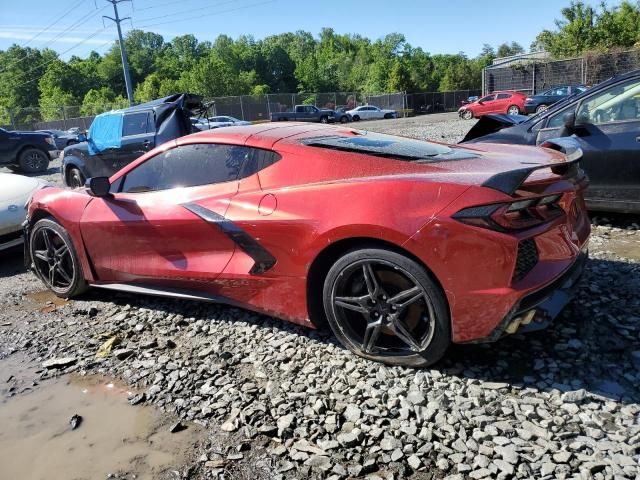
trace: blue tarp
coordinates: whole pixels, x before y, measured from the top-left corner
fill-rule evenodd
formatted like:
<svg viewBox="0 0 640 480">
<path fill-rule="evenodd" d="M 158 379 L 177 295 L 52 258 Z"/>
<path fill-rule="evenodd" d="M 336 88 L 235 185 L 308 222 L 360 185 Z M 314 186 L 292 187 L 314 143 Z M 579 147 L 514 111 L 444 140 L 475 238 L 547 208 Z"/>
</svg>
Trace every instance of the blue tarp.
<svg viewBox="0 0 640 480">
<path fill-rule="evenodd" d="M 108 148 L 121 148 L 121 142 L 124 112 L 120 111 L 111 111 L 96 116 L 93 121 L 89 129 L 88 136 L 88 149 L 90 155 L 94 155 Z"/>
</svg>

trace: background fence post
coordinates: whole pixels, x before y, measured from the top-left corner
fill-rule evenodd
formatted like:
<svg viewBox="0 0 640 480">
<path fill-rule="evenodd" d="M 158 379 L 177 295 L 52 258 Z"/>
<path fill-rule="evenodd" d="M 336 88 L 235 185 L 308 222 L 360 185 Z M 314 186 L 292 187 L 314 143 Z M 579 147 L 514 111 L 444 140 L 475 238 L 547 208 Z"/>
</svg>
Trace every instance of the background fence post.
<svg viewBox="0 0 640 480">
<path fill-rule="evenodd" d="M 66 117 L 65 106 L 62 106 L 61 109 L 62 109 L 63 125 L 63 130 L 67 130 Z"/>
<path fill-rule="evenodd" d="M 242 99 L 243 96 L 241 94 L 239 97 L 241 112 L 242 119 L 243 121 L 245 120 L 243 104 Z"/>
<path fill-rule="evenodd" d="M 481 82 L 481 97 L 485 95 L 485 80 L 486 72 L 487 68 L 485 66 L 482 71 Z"/>
<path fill-rule="evenodd" d="M 270 105 L 269 94 L 266 94 L 267 104 L 268 119 L 271 120 L 271 110 Z"/>
<path fill-rule="evenodd" d="M 532 92 L 531 90 L 532 96 L 536 94 L 536 68 L 537 64 L 535 63 L 533 63 L 532 82 Z"/>
</svg>

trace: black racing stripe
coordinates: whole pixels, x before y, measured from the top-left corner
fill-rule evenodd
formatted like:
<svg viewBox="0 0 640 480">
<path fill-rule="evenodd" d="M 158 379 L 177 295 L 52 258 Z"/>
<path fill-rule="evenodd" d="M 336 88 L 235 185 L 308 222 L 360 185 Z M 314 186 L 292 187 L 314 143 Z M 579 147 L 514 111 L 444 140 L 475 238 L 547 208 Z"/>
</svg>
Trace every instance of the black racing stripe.
<svg viewBox="0 0 640 480">
<path fill-rule="evenodd" d="M 204 207 L 193 203 L 184 203 L 182 206 L 207 222 L 218 226 L 235 244 L 252 258 L 255 262 L 249 273 L 254 274 L 260 274 L 266 272 L 275 265 L 276 259 L 250 235 L 234 223 L 223 216 Z"/>
</svg>

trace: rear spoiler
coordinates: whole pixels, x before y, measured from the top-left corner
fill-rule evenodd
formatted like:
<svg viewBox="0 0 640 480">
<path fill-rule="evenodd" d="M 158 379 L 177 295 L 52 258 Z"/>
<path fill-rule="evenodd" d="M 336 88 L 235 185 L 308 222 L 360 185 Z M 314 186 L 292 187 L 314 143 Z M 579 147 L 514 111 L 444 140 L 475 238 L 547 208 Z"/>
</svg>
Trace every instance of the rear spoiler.
<svg viewBox="0 0 640 480">
<path fill-rule="evenodd" d="M 549 148 L 565 154 L 566 160 L 562 162 L 546 164 L 539 164 L 534 166 L 501 172 L 491 177 L 481 184 L 482 186 L 490 188 L 512 196 L 515 192 L 534 171 L 546 168 L 550 168 L 553 173 L 559 175 L 564 175 L 568 173 L 570 169 L 576 169 L 579 161 L 583 156 L 583 152 L 574 138 L 570 137 L 564 137 L 545 141 L 539 147 Z"/>
</svg>

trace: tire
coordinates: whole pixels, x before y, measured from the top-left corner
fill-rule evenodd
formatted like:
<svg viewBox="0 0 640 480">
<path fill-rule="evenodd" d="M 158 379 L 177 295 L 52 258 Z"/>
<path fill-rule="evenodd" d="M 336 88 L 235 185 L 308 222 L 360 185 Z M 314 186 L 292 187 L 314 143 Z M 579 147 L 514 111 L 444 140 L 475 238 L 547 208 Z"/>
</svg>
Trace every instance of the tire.
<svg viewBox="0 0 640 480">
<path fill-rule="evenodd" d="M 354 122 L 356 122 L 360 121 L 360 119 L 359 115 L 354 115 L 352 118 Z"/>
<path fill-rule="evenodd" d="M 75 167 L 70 167 L 67 172 L 67 176 L 66 181 L 67 185 L 72 188 L 81 188 L 85 186 L 85 181 L 86 181 L 85 177 L 79 169 Z"/>
<path fill-rule="evenodd" d="M 461 118 L 465 120 L 469 120 L 473 119 L 474 116 L 472 111 L 468 110 L 466 110 L 461 114 Z"/>
<path fill-rule="evenodd" d="M 448 310 L 444 295 L 426 270 L 414 260 L 390 250 L 374 248 L 363 248 L 350 251 L 336 261 L 325 278 L 323 292 L 323 306 L 329 325 L 339 341 L 353 353 L 367 359 L 393 365 L 412 367 L 422 367 L 430 365 L 441 359 L 451 342 L 451 331 Z M 400 292 L 409 292 L 409 296 L 398 298 Z"/>
<path fill-rule="evenodd" d="M 328 122 L 328 117 L 326 116 L 321 116 L 320 119 L 320 123 L 327 124 Z"/>
<path fill-rule="evenodd" d="M 35 273 L 45 285 L 58 296 L 64 298 L 70 298 L 80 295 L 88 289 L 77 254 L 70 237 L 64 228 L 53 219 L 46 218 L 40 220 L 34 224 L 29 237 L 29 251 Z"/>
<path fill-rule="evenodd" d="M 393 115 L 388 113 L 386 115 L 385 113 L 383 118 L 385 119 L 389 119 L 393 118 Z"/>
<path fill-rule="evenodd" d="M 518 115 L 520 114 L 520 110 L 518 106 L 516 105 L 510 105 L 508 108 L 506 113 L 509 115 Z"/>
<path fill-rule="evenodd" d="M 20 153 L 19 158 L 19 164 L 22 171 L 26 173 L 34 173 L 46 171 L 49 164 L 49 158 L 48 154 L 36 148 L 27 148 Z"/>
<path fill-rule="evenodd" d="M 340 119 L 340 123 L 343 124 L 348 123 L 349 121 L 348 117 L 345 115 L 343 115 Z"/>
<path fill-rule="evenodd" d="M 75 140 L 69 140 L 68 142 L 67 140 L 66 146 L 72 146 L 70 145 L 78 144 L 79 142 Z"/>
<path fill-rule="evenodd" d="M 542 104 L 538 106 L 537 106 L 535 110 L 536 115 L 537 114 L 542 112 L 548 109 L 548 105 Z"/>
</svg>

